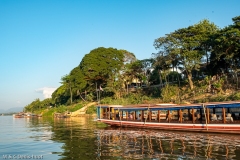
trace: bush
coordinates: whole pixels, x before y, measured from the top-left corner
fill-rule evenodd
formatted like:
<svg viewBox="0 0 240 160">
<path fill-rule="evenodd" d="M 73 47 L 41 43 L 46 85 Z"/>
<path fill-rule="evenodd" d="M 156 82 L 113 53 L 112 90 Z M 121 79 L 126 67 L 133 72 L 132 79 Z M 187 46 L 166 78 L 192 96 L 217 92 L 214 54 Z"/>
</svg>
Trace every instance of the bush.
<svg viewBox="0 0 240 160">
<path fill-rule="evenodd" d="M 98 111 L 97 110 L 96 106 L 92 105 L 93 106 L 89 106 L 86 111 L 86 114 L 94 114 Z"/>
<path fill-rule="evenodd" d="M 240 93 L 238 92 L 239 93 L 235 93 L 229 96 L 228 99 L 229 100 L 240 100 Z"/>
<path fill-rule="evenodd" d="M 227 99 L 227 97 L 220 95 L 219 96 L 211 98 L 210 101 L 213 102 L 220 102 L 228 100 Z"/>
<path fill-rule="evenodd" d="M 101 100 L 102 105 L 103 104 L 112 104 L 113 99 L 111 97 L 107 97 Z"/>
<path fill-rule="evenodd" d="M 58 113 L 63 113 L 67 111 L 67 107 L 65 105 L 61 105 L 57 107 L 55 111 Z"/>
<path fill-rule="evenodd" d="M 91 102 L 92 100 L 93 102 L 94 95 L 91 93 L 89 93 L 88 95 L 87 93 L 86 100 Z"/>
<path fill-rule="evenodd" d="M 55 113 L 55 108 L 52 108 L 48 110 L 45 112 L 44 111 L 42 116 L 46 117 L 49 116 L 53 116 L 54 111 Z"/>
<path fill-rule="evenodd" d="M 163 102 L 169 102 L 176 101 L 178 98 L 179 88 L 176 86 L 167 85 L 162 89 L 161 96 L 163 100 Z"/>
</svg>

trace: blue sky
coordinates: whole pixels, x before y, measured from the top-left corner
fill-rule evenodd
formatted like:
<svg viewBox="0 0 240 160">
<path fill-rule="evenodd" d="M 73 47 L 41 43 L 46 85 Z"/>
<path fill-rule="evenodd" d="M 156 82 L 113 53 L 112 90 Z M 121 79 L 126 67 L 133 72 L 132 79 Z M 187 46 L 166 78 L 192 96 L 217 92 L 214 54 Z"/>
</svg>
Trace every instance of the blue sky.
<svg viewBox="0 0 240 160">
<path fill-rule="evenodd" d="M 49 90 L 59 87 L 61 77 L 69 73 L 69 71 L 78 65 L 85 54 L 98 47 L 110 47 L 127 50 L 135 54 L 138 59 L 150 58 L 152 53 L 156 53 L 153 43 L 155 39 L 180 28 L 187 27 L 199 22 L 200 20 L 207 19 L 222 28 L 228 25 L 232 24 L 232 18 L 240 15 L 240 0 L 136 0 L 50 0 L 0 0 L 0 105 L 0 109 L 6 109 L 14 107 L 23 107 L 37 98 L 44 99 L 44 95 L 49 94 Z"/>
</svg>

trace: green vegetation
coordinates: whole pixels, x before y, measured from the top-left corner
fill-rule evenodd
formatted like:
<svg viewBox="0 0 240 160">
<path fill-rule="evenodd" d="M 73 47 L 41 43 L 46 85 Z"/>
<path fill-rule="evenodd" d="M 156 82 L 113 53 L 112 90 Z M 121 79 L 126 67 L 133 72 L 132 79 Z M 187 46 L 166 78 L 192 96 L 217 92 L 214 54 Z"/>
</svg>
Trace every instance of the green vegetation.
<svg viewBox="0 0 240 160">
<path fill-rule="evenodd" d="M 95 106 L 91 106 L 87 108 L 86 113 L 87 114 L 95 114 L 97 111 Z"/>
<path fill-rule="evenodd" d="M 240 94 L 236 92 L 239 88 L 240 54 L 240 16 L 232 18 L 233 24 L 221 29 L 211 22 L 207 20 L 203 20 L 196 24 L 183 28 L 178 29 L 154 40 L 154 46 L 158 52 L 153 54 L 151 58 L 142 60 L 138 60 L 133 53 L 123 49 L 107 48 L 101 47 L 94 49 L 84 56 L 79 65 L 74 68 L 66 75 L 61 78 L 61 86 L 52 94 L 52 98 L 41 101 L 37 99 L 25 107 L 25 111 L 40 113 L 44 115 L 51 115 L 55 112 L 71 112 L 80 108 L 89 102 L 101 100 L 101 103 L 116 104 L 160 103 L 161 102 L 186 103 L 233 100 L 240 100 Z M 94 105 L 88 108 L 87 113 L 91 114 L 96 112 Z"/>
</svg>

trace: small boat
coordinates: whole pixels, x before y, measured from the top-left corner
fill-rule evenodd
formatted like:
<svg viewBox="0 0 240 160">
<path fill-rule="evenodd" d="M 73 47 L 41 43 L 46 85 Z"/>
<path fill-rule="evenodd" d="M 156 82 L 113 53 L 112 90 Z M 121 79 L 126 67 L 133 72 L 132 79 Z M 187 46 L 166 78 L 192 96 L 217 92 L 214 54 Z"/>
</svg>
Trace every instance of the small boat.
<svg viewBox="0 0 240 160">
<path fill-rule="evenodd" d="M 27 117 L 31 117 L 33 115 L 30 113 L 25 113 L 24 116 Z"/>
<path fill-rule="evenodd" d="M 230 102 L 212 102 L 200 104 L 179 104 L 181 105 L 167 103 L 163 104 L 148 104 L 128 105 L 124 106 L 120 105 L 106 105 L 102 104 L 97 106 L 97 120 L 109 125 L 114 126 L 124 127 L 145 128 L 168 130 L 191 131 L 202 132 L 229 133 L 240 134 L 240 101 L 232 101 Z"/>
<path fill-rule="evenodd" d="M 23 112 L 19 112 L 21 113 L 13 114 L 14 119 L 15 118 L 24 118 L 24 113 Z"/>
<path fill-rule="evenodd" d="M 39 116 L 33 113 L 31 113 L 27 112 L 29 113 L 24 113 L 24 117 L 27 118 L 35 118 Z"/>
</svg>

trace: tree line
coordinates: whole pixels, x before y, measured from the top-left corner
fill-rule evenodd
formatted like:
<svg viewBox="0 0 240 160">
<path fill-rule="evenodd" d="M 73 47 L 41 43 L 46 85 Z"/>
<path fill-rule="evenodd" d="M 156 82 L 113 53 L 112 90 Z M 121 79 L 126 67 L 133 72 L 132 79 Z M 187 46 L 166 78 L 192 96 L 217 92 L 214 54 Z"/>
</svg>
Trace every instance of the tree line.
<svg viewBox="0 0 240 160">
<path fill-rule="evenodd" d="M 134 54 L 126 50 L 120 49 L 100 47 L 92 50 L 83 57 L 79 65 L 74 68 L 66 75 L 61 78 L 61 86 L 54 91 L 52 98 L 41 101 L 37 99 L 25 107 L 25 110 L 33 110 L 45 108 L 49 106 L 69 105 L 81 101 L 90 101 L 97 100 L 100 92 L 106 97 L 111 97 L 117 99 L 124 95 L 128 95 L 130 91 L 129 88 L 134 79 L 140 82 L 138 87 L 145 86 L 148 88 L 156 84 L 159 89 L 156 95 L 152 94 L 156 92 L 144 92 L 149 96 L 163 97 L 163 93 L 168 89 L 168 94 L 171 89 L 171 85 L 179 88 L 186 84 L 192 92 L 196 86 L 195 81 L 205 77 L 206 80 L 213 76 L 221 77 L 225 83 L 230 75 L 233 81 L 229 82 L 234 88 L 238 89 L 238 77 L 240 65 L 240 16 L 232 18 L 233 23 L 223 28 L 219 28 L 213 23 L 205 19 L 193 25 L 183 28 L 178 29 L 163 36 L 155 39 L 153 44 L 158 52 L 151 54 L 149 59 L 138 60 Z"/>
</svg>

